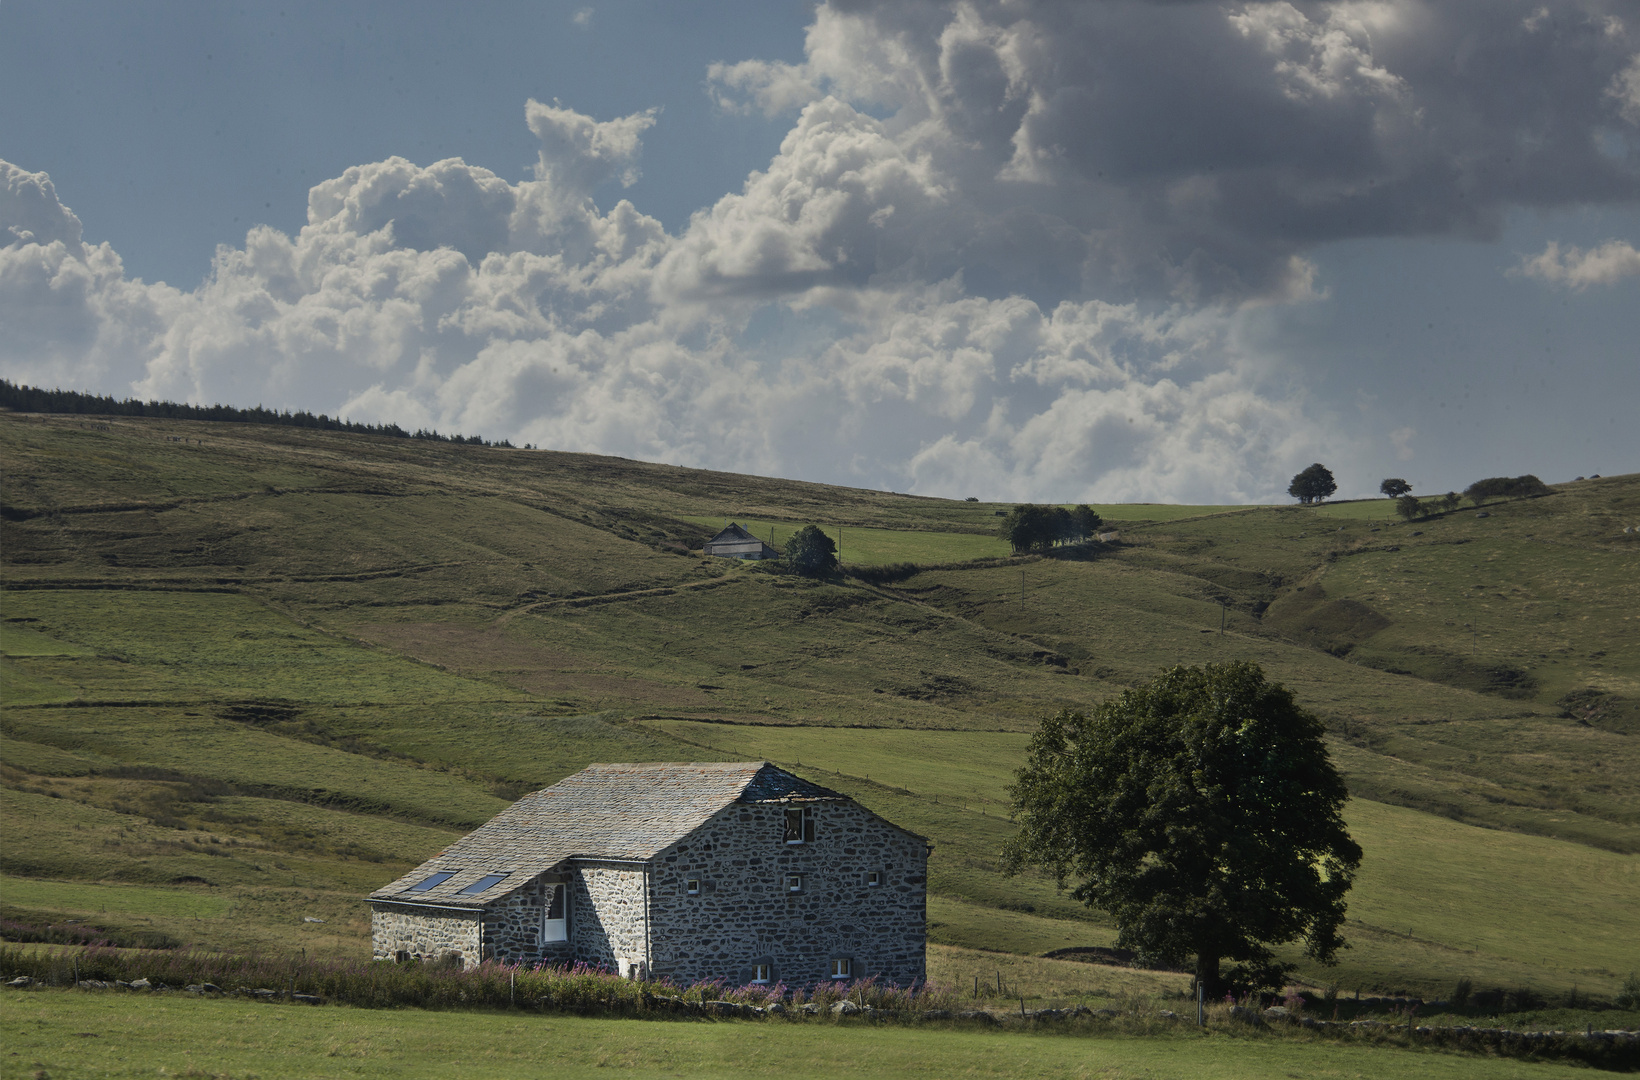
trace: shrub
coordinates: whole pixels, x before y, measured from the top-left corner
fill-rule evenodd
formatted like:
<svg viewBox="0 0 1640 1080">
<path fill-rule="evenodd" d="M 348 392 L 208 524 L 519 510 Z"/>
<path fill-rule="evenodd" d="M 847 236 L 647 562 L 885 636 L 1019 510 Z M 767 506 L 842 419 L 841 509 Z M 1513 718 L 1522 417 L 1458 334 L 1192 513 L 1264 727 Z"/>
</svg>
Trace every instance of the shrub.
<svg viewBox="0 0 1640 1080">
<path fill-rule="evenodd" d="M 1472 991 L 1472 980 L 1467 977 L 1462 977 L 1457 982 L 1451 996 L 1451 1004 L 1456 1007 L 1463 1008 L 1468 1004 Z"/>
<path fill-rule="evenodd" d="M 675 1012 L 691 1003 L 725 1000 L 754 1006 L 782 998 L 793 1008 L 810 1001 L 826 1008 L 843 997 L 886 1011 L 915 1012 L 952 1006 L 952 994 L 938 987 L 902 988 L 868 979 L 845 985 L 826 982 L 806 994 L 801 988 L 754 986 L 734 988 L 717 981 L 680 986 L 665 980 L 645 982 L 626 979 L 605 969 L 582 964 L 560 967 L 487 962 L 468 968 L 439 963 L 396 963 L 347 959 L 311 960 L 292 957 L 237 956 L 191 951 L 162 953 L 125 951 L 94 945 L 83 950 L 33 951 L 0 946 L 0 980 L 26 976 L 48 985 L 66 986 L 84 980 L 132 982 L 141 979 L 172 988 L 209 983 L 228 991 L 264 988 L 362 1007 L 507 1008 L 628 1016 Z"/>
<path fill-rule="evenodd" d="M 1614 1000 L 1618 1007 L 1626 1009 L 1640 1009 L 1640 974 L 1631 971 L 1625 980 Z"/>
</svg>

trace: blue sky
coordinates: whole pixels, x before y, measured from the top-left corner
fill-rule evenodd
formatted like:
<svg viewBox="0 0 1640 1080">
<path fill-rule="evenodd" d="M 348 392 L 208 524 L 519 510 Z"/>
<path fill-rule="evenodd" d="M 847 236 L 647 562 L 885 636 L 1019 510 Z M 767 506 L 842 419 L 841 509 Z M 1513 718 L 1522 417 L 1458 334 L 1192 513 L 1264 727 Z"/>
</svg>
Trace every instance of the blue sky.
<svg viewBox="0 0 1640 1080">
<path fill-rule="evenodd" d="M 1635 470 L 1640 442 L 1640 11 L 1624 2 L 958 4 L 90 3 L 6 1 L 0 27 L 0 372 L 12 379 L 120 394 L 298 407 L 573 449 L 958 497 L 1231 501 L 1279 499 L 1294 470 L 1325 460 L 1351 496 L 1400 474 L 1425 493 L 1530 470 L 1549 480 Z"/>
</svg>

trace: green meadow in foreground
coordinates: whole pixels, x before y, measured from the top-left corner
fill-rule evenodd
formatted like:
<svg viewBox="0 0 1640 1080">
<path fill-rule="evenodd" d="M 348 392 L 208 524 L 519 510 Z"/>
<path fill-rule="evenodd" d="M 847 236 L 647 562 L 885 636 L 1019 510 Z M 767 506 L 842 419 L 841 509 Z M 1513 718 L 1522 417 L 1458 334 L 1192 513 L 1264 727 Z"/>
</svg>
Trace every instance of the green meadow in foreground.
<svg viewBox="0 0 1640 1080">
<path fill-rule="evenodd" d="M 1009 557 L 995 531 L 1001 504 L 935 499 L 591 457 L 239 425 L 1 414 L 0 432 L 0 921 L 145 933 L 214 948 L 364 955 L 369 918 L 359 899 L 509 803 L 594 761 L 772 759 L 932 838 L 930 940 L 956 981 L 980 975 L 989 949 L 1036 1001 L 1092 984 L 1110 970 L 1040 959 L 1049 950 L 1114 943 L 1114 928 L 1036 875 L 1002 878 L 995 857 L 1010 833 L 1006 788 L 1039 718 L 1060 708 L 1087 707 L 1171 665 L 1254 659 L 1327 722 L 1329 747 L 1354 794 L 1347 820 L 1366 852 L 1339 967 L 1299 969 L 1313 985 L 1444 995 L 1455 983 L 1609 997 L 1639 960 L 1640 649 L 1640 476 L 1558 485 L 1546 496 L 1400 522 L 1385 499 L 1308 507 L 1097 506 L 1118 538 L 1044 556 Z M 808 522 L 842 534 L 846 576 L 820 583 L 698 554 L 701 542 L 731 517 L 778 538 Z"/>
<path fill-rule="evenodd" d="M 1277 1076 L 1439 1080 L 1572 1077 L 1589 1075 L 1587 1068 L 1310 1038 L 1300 1033 L 1236 1035 L 1220 1027 L 1201 1033 L 1192 1028 L 1146 1035 L 1026 1034 L 965 1029 L 937 1023 L 922 1027 L 826 1023 L 649 1021 L 507 1014 L 322 1008 L 61 991 L 6 992 L 0 1017 L 6 1075 L 129 1077 L 178 1076 L 512 1078 L 522 1075 L 601 1076 L 613 1068 L 680 1077 L 993 1076 L 1016 1078 L 1261 1078 Z"/>
</svg>

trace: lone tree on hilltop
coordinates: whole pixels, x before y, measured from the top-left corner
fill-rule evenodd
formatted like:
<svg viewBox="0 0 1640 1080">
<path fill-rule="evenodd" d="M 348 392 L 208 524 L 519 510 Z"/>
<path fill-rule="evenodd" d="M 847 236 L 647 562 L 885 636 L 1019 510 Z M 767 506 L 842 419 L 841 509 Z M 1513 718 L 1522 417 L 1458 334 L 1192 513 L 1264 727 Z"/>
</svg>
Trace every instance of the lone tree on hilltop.
<svg viewBox="0 0 1640 1080">
<path fill-rule="evenodd" d="M 1412 485 L 1403 478 L 1387 478 L 1381 481 L 1380 490 L 1381 494 L 1393 499 L 1408 494 L 1412 489 Z"/>
<path fill-rule="evenodd" d="M 823 577 L 836 571 L 838 567 L 835 542 L 820 529 L 811 524 L 797 531 L 785 545 L 785 559 L 797 573 L 812 577 Z"/>
<path fill-rule="evenodd" d="M 1314 463 L 1294 476 L 1288 490 L 1288 494 L 1306 505 L 1322 501 L 1333 494 L 1338 489 L 1333 474 L 1326 467 L 1319 463 Z"/>
<path fill-rule="evenodd" d="M 1191 959 L 1206 994 L 1280 986 L 1291 965 L 1278 963 L 1268 946 L 1302 939 L 1308 955 L 1330 965 L 1343 942 L 1344 900 L 1363 855 L 1340 817 L 1347 792 L 1323 745 L 1323 724 L 1251 662 L 1165 670 L 1148 684 L 1095 707 L 1091 714 L 1065 711 L 1042 723 L 1010 793 L 1020 831 L 1002 852 L 1005 873 L 1036 865 L 1053 873 L 1062 885 L 1074 878 L 1073 898 L 1114 916 L 1120 943 L 1150 962 L 1177 965 Z M 1225 958 L 1236 963 L 1227 973 L 1219 967 Z"/>
</svg>

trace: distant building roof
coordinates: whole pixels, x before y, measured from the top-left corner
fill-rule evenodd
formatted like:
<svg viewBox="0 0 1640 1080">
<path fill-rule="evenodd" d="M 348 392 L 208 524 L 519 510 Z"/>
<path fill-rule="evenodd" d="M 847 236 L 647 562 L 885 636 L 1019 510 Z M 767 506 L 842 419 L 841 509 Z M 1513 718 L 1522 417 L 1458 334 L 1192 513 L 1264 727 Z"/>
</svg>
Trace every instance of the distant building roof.
<svg viewBox="0 0 1640 1080">
<path fill-rule="evenodd" d="M 706 542 L 703 548 L 703 553 L 710 556 L 753 559 L 764 559 L 779 558 L 779 552 L 736 523 L 732 523 Z"/>
<path fill-rule="evenodd" d="M 571 858 L 644 861 L 685 837 L 730 803 L 848 798 L 802 779 L 766 762 L 718 763 L 595 764 L 543 790 L 525 796 L 497 816 L 406 875 L 370 895 L 371 900 L 435 904 L 442 907 L 482 908 Z M 498 873 L 506 877 L 481 893 L 460 895 L 477 880 Z M 452 875 L 431 888 L 412 893 L 408 890 L 440 872 Z"/>
</svg>

